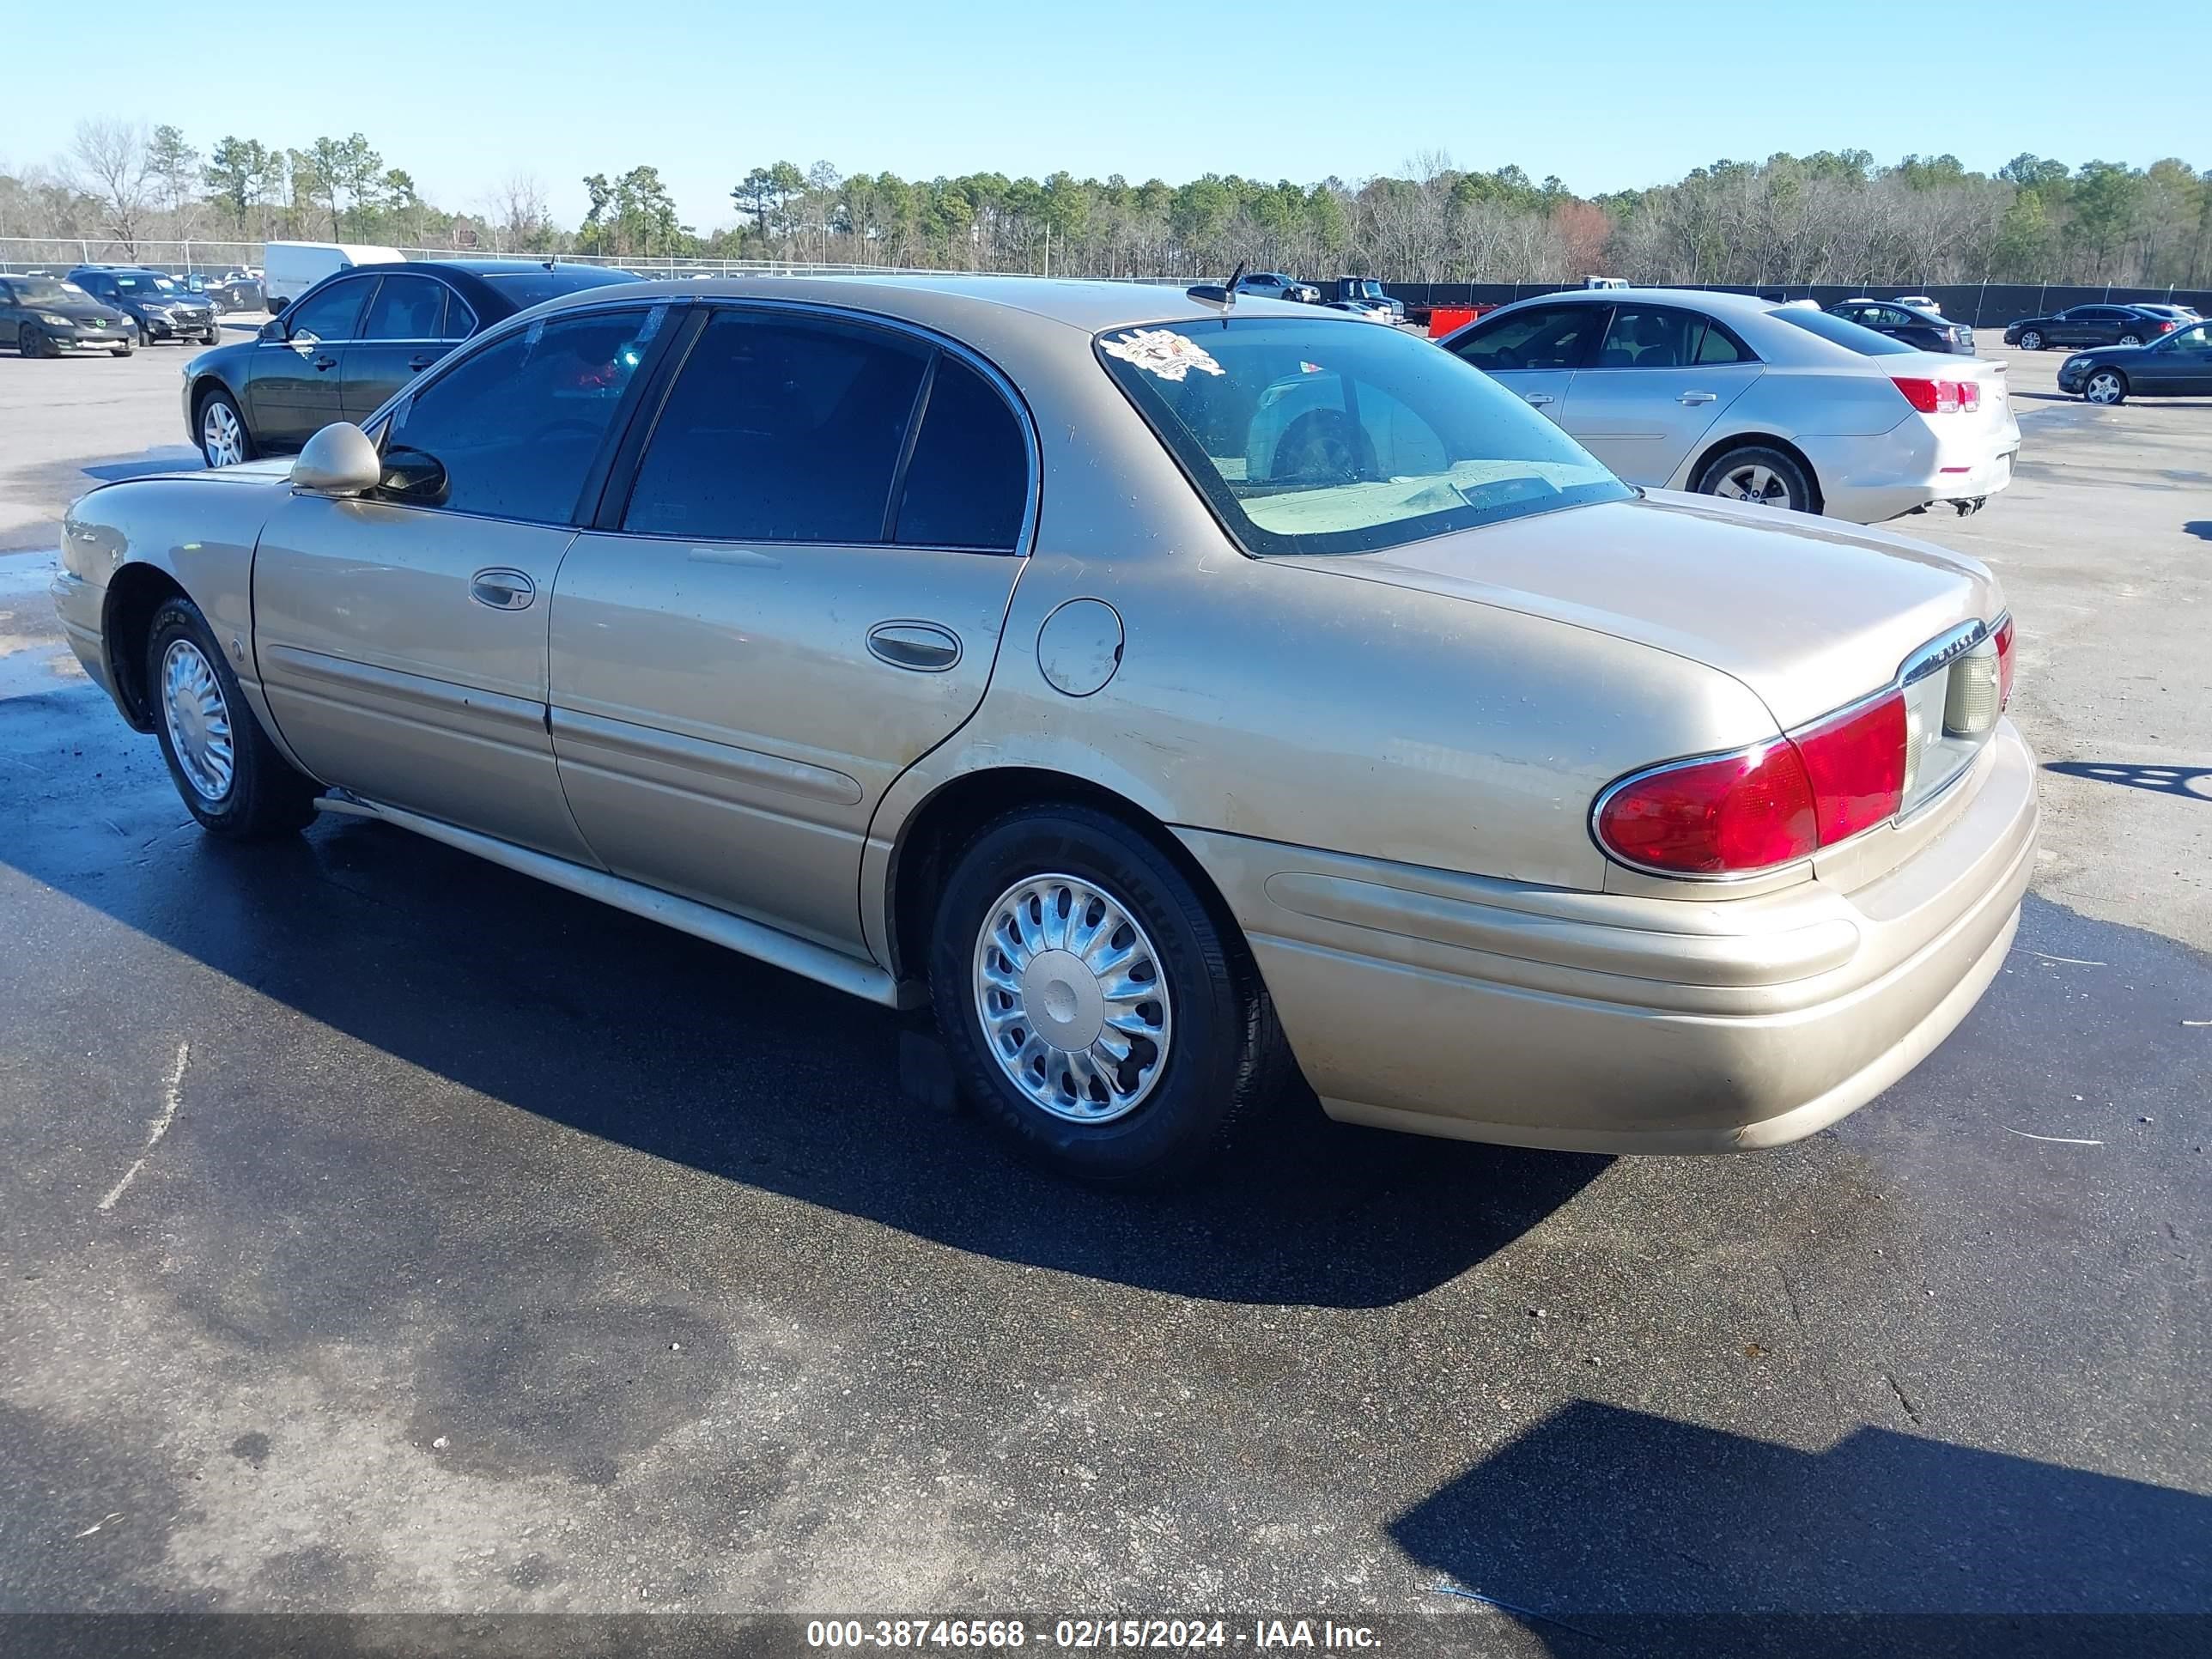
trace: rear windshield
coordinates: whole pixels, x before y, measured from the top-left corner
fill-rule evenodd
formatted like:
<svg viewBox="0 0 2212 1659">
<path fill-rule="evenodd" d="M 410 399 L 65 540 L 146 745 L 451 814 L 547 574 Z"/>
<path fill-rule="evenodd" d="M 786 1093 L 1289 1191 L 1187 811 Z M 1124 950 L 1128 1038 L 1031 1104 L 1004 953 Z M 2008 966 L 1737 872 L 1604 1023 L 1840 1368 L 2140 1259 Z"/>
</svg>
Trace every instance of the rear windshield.
<svg viewBox="0 0 2212 1659">
<path fill-rule="evenodd" d="M 535 270 L 527 271 L 478 273 L 520 310 L 543 301 L 605 285 L 642 281 L 636 274 L 624 270 L 572 267 L 552 270 Z"/>
<path fill-rule="evenodd" d="M 1769 316 L 1789 323 L 1863 356 L 1914 354 L 1917 349 L 1907 343 L 1826 312 L 1799 307 L 1782 307 L 1768 313 Z"/>
<path fill-rule="evenodd" d="M 1243 548 L 1259 555 L 1329 555 L 1370 551 L 1536 513 L 1630 497 L 1634 493 L 1564 433 L 1480 370 L 1419 337 L 1351 319 L 1236 316 L 1109 331 L 1095 341 L 1103 362 Z"/>
</svg>

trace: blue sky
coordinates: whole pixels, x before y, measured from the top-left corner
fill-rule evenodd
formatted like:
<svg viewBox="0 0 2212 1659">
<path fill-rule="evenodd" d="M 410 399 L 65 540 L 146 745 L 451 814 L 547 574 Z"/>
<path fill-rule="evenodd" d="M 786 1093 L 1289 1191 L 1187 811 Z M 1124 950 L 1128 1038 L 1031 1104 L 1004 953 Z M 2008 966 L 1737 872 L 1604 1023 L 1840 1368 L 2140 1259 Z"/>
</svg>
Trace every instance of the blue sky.
<svg viewBox="0 0 2212 1659">
<path fill-rule="evenodd" d="M 684 9 L 544 0 L 451 0 L 449 4 L 179 8 L 174 0 L 106 0 L 94 9 L 35 6 L 10 25 L 12 73 L 0 98 L 0 162 L 19 167 L 56 155 L 86 114 L 176 123 L 201 149 L 226 132 L 296 145 L 359 129 L 441 206 L 471 208 L 510 171 L 535 173 L 563 221 L 581 216 L 583 173 L 658 165 L 687 222 L 706 230 L 735 218 L 726 191 L 750 166 L 781 159 L 921 177 L 977 170 L 1185 179 L 1209 170 L 1300 181 L 1400 170 L 1416 152 L 1443 150 L 1462 167 L 1517 164 L 1585 193 L 1667 179 L 1716 159 L 1858 146 L 1888 161 L 1908 151 L 1955 154 L 1971 167 L 1994 168 L 2018 152 L 2143 164 L 2171 153 L 2212 167 L 2212 124 L 2203 100 L 2091 96 L 2076 54 L 2014 44 L 2068 40 L 2082 24 L 2080 3 L 1961 9 L 1906 3 L 1702 7 L 1574 3 L 1496 6 L 1326 0 L 1303 19 L 1280 0 L 1091 6 L 976 0 L 953 8 L 883 0 Z M 91 34 L 134 44 L 96 69 L 65 67 Z M 1869 43 L 1892 37 L 1912 42 L 1887 58 Z"/>
</svg>

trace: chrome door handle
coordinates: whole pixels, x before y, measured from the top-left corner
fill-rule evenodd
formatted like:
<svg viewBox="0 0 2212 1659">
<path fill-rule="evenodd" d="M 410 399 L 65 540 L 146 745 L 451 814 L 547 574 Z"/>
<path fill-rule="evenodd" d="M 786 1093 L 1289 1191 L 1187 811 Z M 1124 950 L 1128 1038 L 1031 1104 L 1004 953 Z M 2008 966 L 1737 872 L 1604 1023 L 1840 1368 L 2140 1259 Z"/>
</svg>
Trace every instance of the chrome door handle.
<svg viewBox="0 0 2212 1659">
<path fill-rule="evenodd" d="M 869 631 L 866 646 L 872 654 L 890 665 L 925 672 L 942 672 L 956 665 L 963 654 L 959 638 L 950 630 L 933 623 L 910 620 L 881 623 Z"/>
<path fill-rule="evenodd" d="M 1526 393 L 1523 400 L 1531 406 L 1540 407 L 1547 405 L 1556 401 L 1552 395 L 1541 393 Z"/>
<path fill-rule="evenodd" d="M 496 610 L 516 611 L 530 607 L 537 592 L 533 580 L 523 572 L 508 568 L 496 568 L 479 571 L 471 579 L 470 598 L 474 601 Z"/>
<path fill-rule="evenodd" d="M 1679 395 L 1676 400 L 1682 404 L 1692 406 L 1717 402 L 1717 394 L 1702 391 L 1686 391 Z"/>
</svg>

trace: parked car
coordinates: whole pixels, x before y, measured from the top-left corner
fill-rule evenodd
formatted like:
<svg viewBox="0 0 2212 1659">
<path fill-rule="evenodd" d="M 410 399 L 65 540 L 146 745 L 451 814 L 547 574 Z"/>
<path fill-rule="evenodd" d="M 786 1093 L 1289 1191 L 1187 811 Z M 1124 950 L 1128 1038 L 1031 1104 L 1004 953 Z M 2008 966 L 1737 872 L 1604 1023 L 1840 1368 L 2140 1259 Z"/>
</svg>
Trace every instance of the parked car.
<svg viewBox="0 0 2212 1659">
<path fill-rule="evenodd" d="M 2179 325 L 2185 325 L 2202 319 L 2201 315 L 2195 308 L 2185 305 L 2160 302 L 2141 302 L 2133 304 L 2135 309 L 2154 316 L 2172 319 Z"/>
<path fill-rule="evenodd" d="M 72 507 L 53 596 L 79 659 L 161 750 L 191 814 L 222 836 L 289 832 L 319 810 L 398 825 L 896 1008 L 931 1005 L 961 1085 L 996 1122 L 1066 1171 L 1125 1185 L 1191 1170 L 1300 1071 L 1334 1117 L 1421 1133 L 1595 1152 L 1708 1152 L 1771 1146 L 1813 1133 L 1887 1087 L 1955 1026 L 2002 964 L 2035 854 L 2035 763 L 2005 719 L 2014 629 L 1990 570 L 1945 549 L 1693 496 L 1643 495 L 1492 380 L 1418 337 L 1328 311 L 1109 283 L 777 276 L 581 292 L 488 329 L 370 418 L 320 431 L 295 462 L 111 483 Z"/>
<path fill-rule="evenodd" d="M 12 344 L 23 357 L 52 356 L 73 350 L 104 350 L 118 357 L 131 355 L 136 336 L 132 320 L 119 311 L 99 302 L 75 283 L 46 276 L 0 275 L 0 342 Z"/>
<path fill-rule="evenodd" d="M 2002 365 L 1928 354 L 1808 305 L 1779 304 L 1752 296 L 1673 289 L 1559 293 L 1515 302 L 1439 343 L 1487 372 L 1552 418 L 1622 477 L 1639 485 L 1697 491 L 1871 523 L 1941 503 L 1972 512 L 2009 483 L 2021 434 L 2005 391 Z"/>
<path fill-rule="evenodd" d="M 1863 297 L 1843 301 L 1826 308 L 1829 313 L 1920 349 L 1939 353 L 1973 356 L 1975 349 L 1972 327 L 1950 321 L 1931 305 L 1922 306 L 1905 300 L 1879 301 Z"/>
<path fill-rule="evenodd" d="M 191 291 L 206 296 L 218 311 L 262 310 L 264 304 L 264 295 L 259 280 L 241 267 L 218 272 L 191 272 L 181 279 Z"/>
<path fill-rule="evenodd" d="M 2139 345 L 2177 326 L 2175 319 L 2133 305 L 2088 304 L 2075 306 L 2050 316 L 2021 319 L 2006 326 L 2002 342 L 2033 351 L 2061 345 Z"/>
<path fill-rule="evenodd" d="M 1236 292 L 1241 296 L 1282 300 L 1310 304 L 1318 303 L 1322 296 L 1318 288 L 1279 273 L 1271 272 L 1249 273 L 1237 281 Z"/>
<path fill-rule="evenodd" d="M 2199 321 L 2174 330 L 2146 345 L 2104 347 L 2071 356 L 2061 364 L 2056 380 L 2060 390 L 2100 405 L 2116 405 L 2130 395 L 2164 396 L 2212 396 L 2212 325 Z"/>
<path fill-rule="evenodd" d="M 1395 325 L 1405 321 L 1406 309 L 1403 301 L 1387 294 L 1377 278 L 1345 276 L 1336 278 L 1329 286 L 1323 303 L 1334 308 L 1365 314 Z"/>
<path fill-rule="evenodd" d="M 404 257 L 395 248 L 377 245 L 276 241 L 265 245 L 263 283 L 265 306 L 271 313 L 277 313 L 327 277 L 340 271 L 362 266 L 403 262 Z"/>
<path fill-rule="evenodd" d="M 134 325 L 138 343 L 196 339 L 214 345 L 221 333 L 212 305 L 167 275 L 136 266 L 81 265 L 70 271 L 68 278 L 95 300 L 125 314 Z"/>
<path fill-rule="evenodd" d="M 339 419 L 362 419 L 407 382 L 478 330 L 549 298 L 591 288 L 640 280 L 630 272 L 603 267 L 542 261 L 434 261 L 349 268 L 319 285 L 250 339 L 197 356 L 186 368 L 182 404 L 188 429 L 210 467 L 231 465 L 258 456 L 293 452 L 322 427 Z"/>
</svg>

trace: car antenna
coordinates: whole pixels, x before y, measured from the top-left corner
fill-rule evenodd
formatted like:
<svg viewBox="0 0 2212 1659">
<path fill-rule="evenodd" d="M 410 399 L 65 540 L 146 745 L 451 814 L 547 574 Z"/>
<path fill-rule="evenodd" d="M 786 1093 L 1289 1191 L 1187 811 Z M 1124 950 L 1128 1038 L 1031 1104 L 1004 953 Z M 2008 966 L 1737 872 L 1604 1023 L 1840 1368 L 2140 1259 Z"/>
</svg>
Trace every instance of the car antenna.
<svg viewBox="0 0 2212 1659">
<path fill-rule="evenodd" d="M 1237 288 L 1249 266 L 1249 261 L 1240 261 L 1226 283 L 1221 286 L 1198 285 L 1188 288 L 1186 291 L 1188 297 L 1203 302 L 1219 305 L 1224 312 L 1233 307 Z"/>
</svg>

